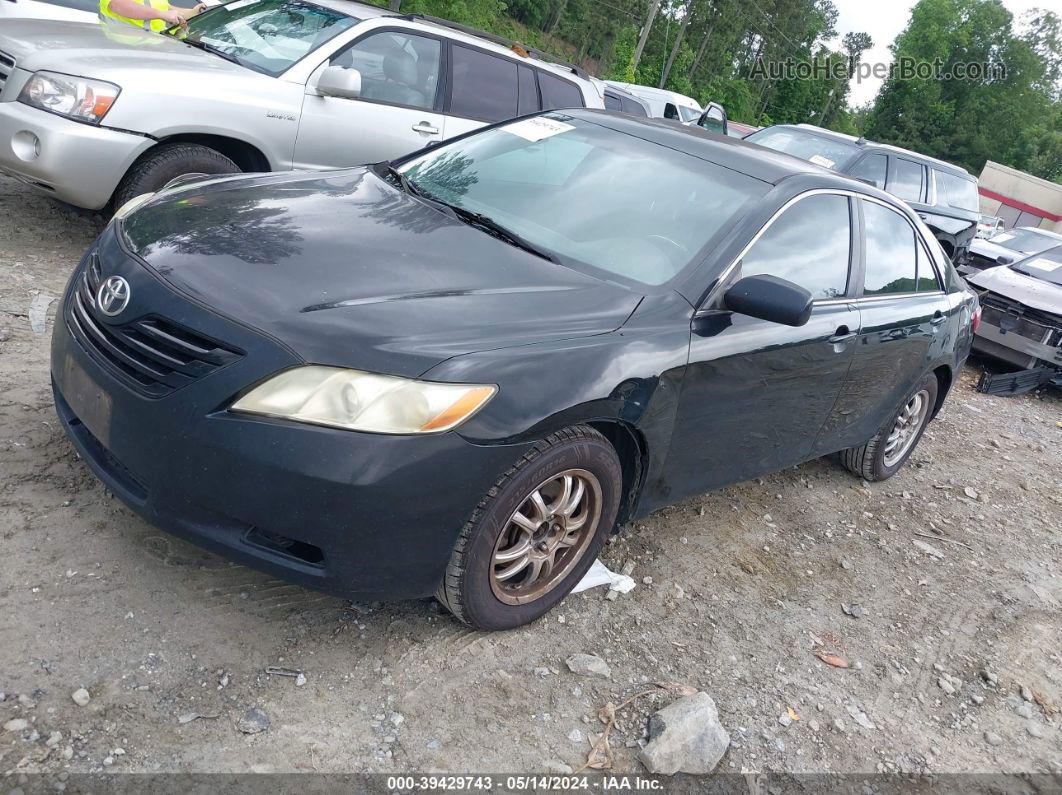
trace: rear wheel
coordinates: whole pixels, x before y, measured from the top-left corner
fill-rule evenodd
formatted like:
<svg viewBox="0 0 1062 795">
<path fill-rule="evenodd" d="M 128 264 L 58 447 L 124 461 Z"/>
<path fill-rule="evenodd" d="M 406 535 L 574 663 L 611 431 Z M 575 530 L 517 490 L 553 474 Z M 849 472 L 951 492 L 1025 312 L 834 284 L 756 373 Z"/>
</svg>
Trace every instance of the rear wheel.
<svg viewBox="0 0 1062 795">
<path fill-rule="evenodd" d="M 489 630 L 510 629 L 530 622 L 548 612 L 570 592 L 592 564 L 615 521 L 622 487 L 621 465 L 615 450 L 601 434 L 583 425 L 562 430 L 540 441 L 500 478 L 476 508 L 457 541 L 437 597 L 458 619 L 477 628 Z"/>
<path fill-rule="evenodd" d="M 141 156 L 130 168 L 115 192 L 113 200 L 114 210 L 141 194 L 158 191 L 174 178 L 191 174 L 211 175 L 237 173 L 242 171 L 232 160 L 213 149 L 198 144 L 182 143 L 172 143 L 158 146 Z"/>
<path fill-rule="evenodd" d="M 869 481 L 879 481 L 889 478 L 899 470 L 913 451 L 925 430 L 936 402 L 939 385 L 935 375 L 929 374 L 920 380 L 888 423 L 867 443 L 841 452 L 841 461 L 849 470 Z"/>
</svg>

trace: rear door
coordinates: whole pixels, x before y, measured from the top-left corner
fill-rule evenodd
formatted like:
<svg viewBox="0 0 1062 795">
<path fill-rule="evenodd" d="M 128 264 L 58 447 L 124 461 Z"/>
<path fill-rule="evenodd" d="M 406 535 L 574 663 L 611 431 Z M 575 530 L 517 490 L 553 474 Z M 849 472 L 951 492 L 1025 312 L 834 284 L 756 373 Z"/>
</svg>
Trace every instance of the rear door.
<svg viewBox="0 0 1062 795">
<path fill-rule="evenodd" d="M 887 181 L 885 189 L 890 193 L 907 202 L 924 203 L 927 185 L 926 170 L 922 164 L 904 157 L 894 155 L 889 157 L 889 164 Z"/>
<path fill-rule="evenodd" d="M 372 32 L 339 50 L 309 80 L 294 153 L 294 168 L 318 169 L 353 166 L 395 158 L 443 139 L 443 116 L 440 110 L 443 43 L 441 39 L 396 29 L 385 29 Z M 362 78 L 362 93 L 358 99 L 319 96 L 313 87 L 320 72 L 328 65 L 358 69 Z"/>
<path fill-rule="evenodd" d="M 502 57 L 468 45 L 450 42 L 449 84 L 445 120 L 445 137 L 450 138 L 492 123 L 517 116 L 524 106 L 526 112 L 533 112 L 539 109 L 537 87 L 533 81 L 533 70 L 510 58 Z"/>
<path fill-rule="evenodd" d="M 869 198 L 859 199 L 864 242 L 859 306 L 861 326 L 850 375 L 840 396 L 833 418 L 834 426 L 826 430 L 817 447 L 823 453 L 861 444 L 874 435 L 931 362 L 947 344 L 949 304 L 943 291 L 942 282 L 924 242 L 909 219 L 897 210 Z"/>
<path fill-rule="evenodd" d="M 768 274 L 784 278 L 808 289 L 817 300 L 808 324 L 794 328 L 712 307 L 697 314 L 692 327 L 690 360 L 683 385 L 667 466 L 674 499 L 715 488 L 798 463 L 811 456 L 814 441 L 828 419 L 847 376 L 858 331 L 859 312 L 846 296 L 856 249 L 853 245 L 850 200 L 846 194 L 812 193 L 801 196 L 775 217 L 745 252 L 728 284 L 748 275 Z"/>
</svg>

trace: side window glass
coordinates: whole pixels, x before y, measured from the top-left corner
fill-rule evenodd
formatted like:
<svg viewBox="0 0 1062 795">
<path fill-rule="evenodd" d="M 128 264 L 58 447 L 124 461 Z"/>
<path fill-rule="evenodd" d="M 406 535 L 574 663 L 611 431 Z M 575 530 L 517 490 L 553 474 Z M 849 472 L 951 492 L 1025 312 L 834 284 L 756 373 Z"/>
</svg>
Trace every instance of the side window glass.
<svg viewBox="0 0 1062 795">
<path fill-rule="evenodd" d="M 454 44 L 452 48 L 452 92 L 449 113 L 457 116 L 488 121 L 499 121 L 517 116 L 519 107 L 518 64 L 510 59 L 497 57 Z"/>
<path fill-rule="evenodd" d="M 441 44 L 436 39 L 396 32 L 383 32 L 364 38 L 331 58 L 330 65 L 357 69 L 362 75 L 362 99 L 372 100 L 426 109 L 434 108 L 439 75 Z"/>
<path fill-rule="evenodd" d="M 917 253 L 914 229 L 906 219 L 895 211 L 873 202 L 863 201 L 866 240 L 865 253 L 865 295 L 912 292 L 916 290 Z"/>
<path fill-rule="evenodd" d="M 648 115 L 643 105 L 633 100 L 622 98 L 622 105 L 625 112 L 642 117 L 647 117 Z"/>
<path fill-rule="evenodd" d="M 664 118 L 669 119 L 676 119 L 676 120 L 680 118 L 679 113 L 676 106 L 671 103 L 666 103 L 664 113 Z"/>
<path fill-rule="evenodd" d="M 864 179 L 878 187 L 884 189 L 886 178 L 887 159 L 884 155 L 874 154 L 863 157 L 851 170 L 849 175 Z"/>
<path fill-rule="evenodd" d="M 917 291 L 922 292 L 931 292 L 941 289 L 929 254 L 922 245 L 917 245 Z"/>
<path fill-rule="evenodd" d="M 581 92 L 578 87 L 569 82 L 539 69 L 538 75 L 542 98 L 542 109 L 546 110 L 579 107 L 585 106 Z"/>
<path fill-rule="evenodd" d="M 847 197 L 834 195 L 814 195 L 798 201 L 779 216 L 747 253 L 741 262 L 741 276 L 770 275 L 785 279 L 805 288 L 817 299 L 837 298 L 846 295 L 851 243 L 849 205 Z"/>
<path fill-rule="evenodd" d="M 519 65 L 519 77 L 518 116 L 536 112 L 541 109 L 538 94 L 538 90 L 534 70 L 530 67 Z"/>
<path fill-rule="evenodd" d="M 610 93 L 605 93 L 604 98 L 604 104 L 606 109 L 619 111 L 623 111 L 623 105 L 621 99 L 617 96 Z"/>
<path fill-rule="evenodd" d="M 924 175 L 924 169 L 922 165 L 903 158 L 896 157 L 893 161 L 893 170 L 890 176 L 887 190 L 895 196 L 908 201 L 920 201 L 922 194 Z"/>
</svg>

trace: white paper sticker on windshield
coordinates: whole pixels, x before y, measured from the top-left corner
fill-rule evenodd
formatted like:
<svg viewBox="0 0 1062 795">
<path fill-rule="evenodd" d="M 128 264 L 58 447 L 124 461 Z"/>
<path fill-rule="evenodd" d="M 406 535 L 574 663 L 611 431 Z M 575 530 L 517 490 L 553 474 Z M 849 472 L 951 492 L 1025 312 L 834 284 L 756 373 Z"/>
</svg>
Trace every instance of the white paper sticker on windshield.
<svg viewBox="0 0 1062 795">
<path fill-rule="evenodd" d="M 1047 273 L 1050 273 L 1062 268 L 1062 262 L 1057 262 L 1043 258 L 1038 258 L 1021 263 L 1022 269 L 1031 268 Z"/>
<path fill-rule="evenodd" d="M 574 125 L 552 119 L 541 117 L 535 117 L 507 125 L 501 128 L 506 131 L 532 142 L 536 142 L 574 129 Z"/>
<path fill-rule="evenodd" d="M 832 168 L 836 162 L 825 157 L 816 154 L 809 158 L 810 162 L 828 168 Z"/>
<path fill-rule="evenodd" d="M 992 238 L 990 242 L 997 243 L 1001 243 L 1006 242 L 1014 238 L 1014 234 L 1008 233 L 1003 233 L 996 236 Z"/>
</svg>

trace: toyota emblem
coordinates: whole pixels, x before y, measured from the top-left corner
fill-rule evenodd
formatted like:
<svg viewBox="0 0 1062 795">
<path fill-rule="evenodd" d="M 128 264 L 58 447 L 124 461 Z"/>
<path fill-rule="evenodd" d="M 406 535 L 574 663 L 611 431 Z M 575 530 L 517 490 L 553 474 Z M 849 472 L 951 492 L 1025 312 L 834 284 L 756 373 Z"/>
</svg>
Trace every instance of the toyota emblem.
<svg viewBox="0 0 1062 795">
<path fill-rule="evenodd" d="M 130 299 L 131 291 L 128 282 L 120 276 L 110 276 L 101 284 L 96 297 L 97 307 L 101 313 L 109 317 L 116 316 L 126 308 Z"/>
</svg>

